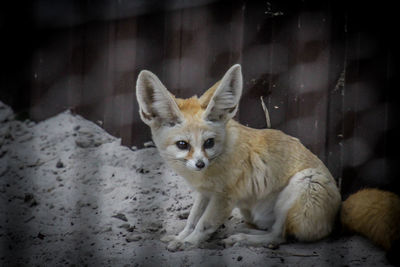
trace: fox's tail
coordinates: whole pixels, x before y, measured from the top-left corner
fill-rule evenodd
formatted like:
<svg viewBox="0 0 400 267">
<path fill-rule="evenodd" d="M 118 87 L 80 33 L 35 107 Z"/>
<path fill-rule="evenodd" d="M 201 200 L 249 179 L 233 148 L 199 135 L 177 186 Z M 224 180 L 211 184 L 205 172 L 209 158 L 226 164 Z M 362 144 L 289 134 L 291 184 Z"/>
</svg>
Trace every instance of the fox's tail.
<svg viewBox="0 0 400 267">
<path fill-rule="evenodd" d="M 400 197 L 393 193 L 377 189 L 363 189 L 352 195 L 345 200 L 342 205 L 340 217 L 342 225 L 345 230 L 360 234 L 370 239 L 376 244 L 384 248 L 388 253 L 388 257 L 394 256 L 396 264 L 399 257 L 398 252 L 400 242 Z"/>
</svg>

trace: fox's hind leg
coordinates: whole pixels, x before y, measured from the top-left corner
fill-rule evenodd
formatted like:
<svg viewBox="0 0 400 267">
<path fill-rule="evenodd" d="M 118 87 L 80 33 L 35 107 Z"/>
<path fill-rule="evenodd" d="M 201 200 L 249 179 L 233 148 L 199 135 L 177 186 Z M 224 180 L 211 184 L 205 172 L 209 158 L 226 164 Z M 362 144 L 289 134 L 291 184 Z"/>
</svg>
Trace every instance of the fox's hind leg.
<svg viewBox="0 0 400 267">
<path fill-rule="evenodd" d="M 274 207 L 275 220 L 270 231 L 263 234 L 239 234 L 233 235 L 222 241 L 228 246 L 236 244 L 245 245 L 274 247 L 286 241 L 286 235 L 291 235 L 302 241 L 310 241 L 317 240 L 329 234 L 332 228 L 334 220 L 340 204 L 340 195 L 333 179 L 319 171 L 315 169 L 306 169 L 295 174 L 283 191 L 279 194 Z"/>
<path fill-rule="evenodd" d="M 298 241 L 316 241 L 329 235 L 332 231 L 334 224 L 341 202 L 341 196 L 334 180 L 329 173 L 327 174 L 322 171 L 313 169 L 307 169 L 308 174 L 304 176 L 299 189 L 301 193 L 289 210 L 287 214 L 285 225 L 285 233 L 296 238 Z"/>
<path fill-rule="evenodd" d="M 252 231 L 245 231 L 248 233 L 241 233 L 233 235 L 223 240 L 223 242 L 226 246 L 239 245 L 262 246 L 275 247 L 285 241 L 283 231 L 287 214 L 288 211 L 293 204 L 296 198 L 295 183 L 291 182 L 286 187 L 278 196 L 274 206 L 274 212 L 273 212 L 275 219 L 269 232 L 263 230 L 263 234 L 260 230 L 256 232 Z"/>
</svg>

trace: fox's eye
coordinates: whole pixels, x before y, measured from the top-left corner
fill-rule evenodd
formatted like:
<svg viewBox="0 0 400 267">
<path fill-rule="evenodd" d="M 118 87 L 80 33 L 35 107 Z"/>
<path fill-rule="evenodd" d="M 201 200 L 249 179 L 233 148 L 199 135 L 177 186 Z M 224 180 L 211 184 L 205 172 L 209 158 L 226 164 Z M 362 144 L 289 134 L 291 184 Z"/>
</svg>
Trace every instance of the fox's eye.
<svg viewBox="0 0 400 267">
<path fill-rule="evenodd" d="M 182 150 L 188 150 L 190 146 L 186 141 L 180 140 L 181 141 L 177 141 L 176 144 L 177 147 Z"/>
<path fill-rule="evenodd" d="M 214 145 L 214 138 L 210 138 L 206 140 L 203 145 L 204 149 L 209 149 L 213 147 Z"/>
</svg>

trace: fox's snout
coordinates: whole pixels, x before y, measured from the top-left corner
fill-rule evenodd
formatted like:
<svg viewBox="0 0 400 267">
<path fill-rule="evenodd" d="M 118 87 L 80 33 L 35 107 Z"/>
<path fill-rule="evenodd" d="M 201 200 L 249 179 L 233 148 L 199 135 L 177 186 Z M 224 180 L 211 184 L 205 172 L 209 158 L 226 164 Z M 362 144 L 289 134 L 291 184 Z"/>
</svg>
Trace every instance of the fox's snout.
<svg viewBox="0 0 400 267">
<path fill-rule="evenodd" d="M 203 170 L 207 168 L 209 164 L 209 160 L 203 155 L 198 155 L 198 156 L 190 158 L 186 160 L 186 167 L 190 169 L 191 170 L 199 171 Z"/>
<path fill-rule="evenodd" d="M 205 167 L 205 164 L 203 160 L 198 160 L 195 165 L 197 168 L 201 169 Z"/>
</svg>

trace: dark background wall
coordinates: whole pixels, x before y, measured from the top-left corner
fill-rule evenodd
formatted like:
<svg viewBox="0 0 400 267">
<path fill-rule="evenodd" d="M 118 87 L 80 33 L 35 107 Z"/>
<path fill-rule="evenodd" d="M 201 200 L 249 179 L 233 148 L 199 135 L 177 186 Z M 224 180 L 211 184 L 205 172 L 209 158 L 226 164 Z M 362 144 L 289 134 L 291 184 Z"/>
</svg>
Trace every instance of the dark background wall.
<svg viewBox="0 0 400 267">
<path fill-rule="evenodd" d="M 377 186 L 399 192 L 394 182 L 399 178 L 397 147 L 399 132 L 397 125 L 395 71 L 397 47 L 395 6 L 383 3 L 367 3 L 363 1 L 243 1 L 182 0 L 168 1 L 67 1 L 38 0 L 25 2 L 5 1 L 0 12 L 1 46 L 0 100 L 12 106 L 22 120 L 27 117 L 39 122 L 68 108 L 99 124 L 113 135 L 122 137 L 122 144 L 140 146 L 151 138 L 149 130 L 140 120 L 135 95 L 135 83 L 138 71 L 148 69 L 155 73 L 174 94 L 183 97 L 200 94 L 217 81 L 233 63 L 242 63 L 244 78 L 244 92 L 238 118 L 244 124 L 257 128 L 266 127 L 259 97 L 263 96 L 271 116 L 272 126 L 297 137 L 324 161 L 341 184 L 344 196 L 363 186 Z"/>
</svg>

